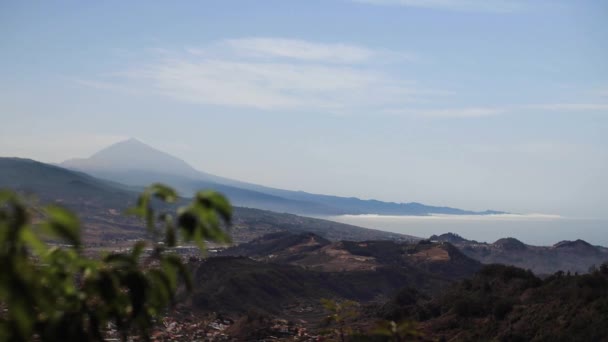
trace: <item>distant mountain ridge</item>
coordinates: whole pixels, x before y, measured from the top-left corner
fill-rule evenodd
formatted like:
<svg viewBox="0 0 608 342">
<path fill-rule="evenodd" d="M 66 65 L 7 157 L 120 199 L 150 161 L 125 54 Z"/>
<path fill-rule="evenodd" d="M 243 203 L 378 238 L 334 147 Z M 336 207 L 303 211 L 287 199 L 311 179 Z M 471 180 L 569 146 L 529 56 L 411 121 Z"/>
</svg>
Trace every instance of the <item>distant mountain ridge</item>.
<svg viewBox="0 0 608 342">
<path fill-rule="evenodd" d="M 35 205 L 45 205 L 51 203 L 58 203 L 75 211 L 84 224 L 84 238 L 87 243 L 104 244 L 123 241 L 140 237 L 146 232 L 142 222 L 134 217 L 125 215 L 124 211 L 136 203 L 137 196 L 141 189 L 129 187 L 121 184 L 96 178 L 85 173 L 35 161 L 30 159 L 0 157 L 0 189 L 10 189 L 25 195 L 31 195 L 40 202 L 35 201 Z M 400 234 L 359 227 L 326 220 L 249 208 L 234 207 L 233 227 L 231 234 L 235 242 L 244 242 L 269 233 L 289 231 L 297 232 L 310 231 L 321 235 L 330 240 L 348 239 L 353 240 L 383 239 L 396 240 L 415 240 L 416 238 Z"/>
<path fill-rule="evenodd" d="M 127 186 L 109 181 L 96 178 L 85 173 L 43 163 L 29 159 L 17 158 L 0 158 L 0 188 L 7 188 L 24 193 L 33 194 L 44 200 L 66 200 L 76 202 L 80 201 L 84 202 L 93 200 L 108 203 L 116 202 L 125 206 L 130 202 L 134 202 L 136 195 Z"/>
<path fill-rule="evenodd" d="M 452 243 L 466 255 L 485 264 L 499 263 L 529 269 L 538 274 L 551 274 L 558 271 L 583 273 L 588 271 L 593 265 L 597 266 L 608 261 L 608 248 L 600 246 L 594 246 L 583 240 L 567 241 L 562 241 L 550 246 L 536 246 L 528 245 L 514 238 L 503 238 L 491 243 L 482 243 L 472 240 L 468 240 L 454 233 L 447 233 L 430 237 L 431 241 Z"/>
<path fill-rule="evenodd" d="M 467 256 L 449 243 L 438 243 L 384 240 L 350 241 L 345 240 L 332 242 L 316 234 L 309 232 L 295 234 L 291 232 L 280 232 L 282 233 L 269 234 L 245 243 L 224 250 L 219 254 L 225 256 L 244 256 L 268 262 L 292 264 L 323 272 L 364 271 L 372 271 L 382 267 L 421 267 L 436 274 L 453 279 L 458 279 L 472 274 L 481 268 L 481 263 Z"/>
<path fill-rule="evenodd" d="M 407 203 L 399 203 L 315 194 L 299 191 L 283 190 L 221 177 L 197 170 L 184 161 L 147 145 L 136 139 L 130 139 L 109 146 L 87 158 L 71 159 L 59 164 L 63 167 L 85 172 L 94 176 L 133 186 L 141 186 L 156 182 L 168 183 L 187 195 L 202 188 L 211 188 L 226 194 L 235 205 L 260 209 L 299 214 L 316 215 L 368 214 L 391 215 L 428 215 L 433 214 L 476 215 L 499 214 L 503 212 L 489 210 L 478 212 L 448 207 L 430 206 L 415 202 Z"/>
</svg>

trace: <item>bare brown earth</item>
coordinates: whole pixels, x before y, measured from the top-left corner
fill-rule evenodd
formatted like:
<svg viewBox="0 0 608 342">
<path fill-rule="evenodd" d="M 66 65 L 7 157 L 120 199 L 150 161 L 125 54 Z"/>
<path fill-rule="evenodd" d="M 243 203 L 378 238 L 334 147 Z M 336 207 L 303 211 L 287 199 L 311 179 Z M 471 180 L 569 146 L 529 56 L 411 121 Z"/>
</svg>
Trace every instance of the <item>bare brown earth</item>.
<svg viewBox="0 0 608 342">
<path fill-rule="evenodd" d="M 435 246 L 430 248 L 411 255 L 411 258 L 421 261 L 439 262 L 443 261 L 446 262 L 450 260 L 449 253 L 443 249 L 438 246 Z"/>
<path fill-rule="evenodd" d="M 355 255 L 344 249 L 341 243 L 337 243 L 322 247 L 305 258 L 294 262 L 297 265 L 304 265 L 317 270 L 321 270 L 327 272 L 367 271 L 373 271 L 380 265 L 374 257 L 370 256 Z"/>
</svg>

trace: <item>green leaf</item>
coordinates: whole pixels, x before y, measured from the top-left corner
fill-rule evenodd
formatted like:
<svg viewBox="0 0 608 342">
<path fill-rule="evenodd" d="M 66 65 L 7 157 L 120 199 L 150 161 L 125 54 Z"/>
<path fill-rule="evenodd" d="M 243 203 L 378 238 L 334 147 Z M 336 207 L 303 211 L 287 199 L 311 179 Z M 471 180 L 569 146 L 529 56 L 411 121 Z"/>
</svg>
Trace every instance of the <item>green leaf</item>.
<svg viewBox="0 0 608 342">
<path fill-rule="evenodd" d="M 102 298 L 107 302 L 112 302 L 116 298 L 118 294 L 117 281 L 114 275 L 107 270 L 103 270 L 99 272 L 97 282 L 97 288 Z"/>
<path fill-rule="evenodd" d="M 146 191 L 162 201 L 168 203 L 172 203 L 177 200 L 178 196 L 177 192 L 172 188 L 160 183 L 155 183 L 147 188 Z"/>
<path fill-rule="evenodd" d="M 132 256 L 120 253 L 113 253 L 108 255 L 103 259 L 106 263 L 110 264 L 114 264 L 121 267 L 122 268 L 126 268 L 133 267 L 136 265 Z"/>
<path fill-rule="evenodd" d="M 158 269 L 153 269 L 148 272 L 148 275 L 151 291 L 153 291 L 152 294 L 156 296 L 159 304 L 163 305 L 169 302 L 172 297 L 173 289 L 171 285 L 171 281 L 168 276 L 162 271 Z"/>
<path fill-rule="evenodd" d="M 45 209 L 48 216 L 47 225 L 54 234 L 63 239 L 78 249 L 81 245 L 79 227 L 79 222 L 76 216 L 66 209 L 56 206 L 51 206 Z"/>
<path fill-rule="evenodd" d="M 168 247 L 175 247 L 177 243 L 177 238 L 175 228 L 171 225 L 169 225 L 166 230 L 166 234 L 165 243 L 167 246 Z"/>
<path fill-rule="evenodd" d="M 179 212 L 178 219 L 178 226 L 184 231 L 186 240 L 190 240 L 191 239 L 198 226 L 198 220 L 196 215 L 189 210 Z"/>
<path fill-rule="evenodd" d="M 132 249 L 131 256 L 135 263 L 137 263 L 138 258 L 142 255 L 143 251 L 144 251 L 147 244 L 145 241 L 140 241 L 136 242 Z"/>
<path fill-rule="evenodd" d="M 132 314 L 134 317 L 142 313 L 144 308 L 147 297 L 147 293 L 149 285 L 147 279 L 141 273 L 137 272 L 129 272 L 125 278 L 125 284 L 129 290 L 129 297 L 131 301 L 132 309 Z"/>
<path fill-rule="evenodd" d="M 231 222 L 232 214 L 232 208 L 229 202 L 226 197 L 219 193 L 212 191 L 201 191 L 196 194 L 196 199 L 199 204 L 207 208 L 213 209 L 217 211 L 225 222 L 229 224 Z"/>
<path fill-rule="evenodd" d="M 129 253 L 117 253 L 91 258 L 81 253 L 80 225 L 75 215 L 63 208 L 52 206 L 45 209 L 46 217 L 39 226 L 71 244 L 73 248 L 47 246 L 37 230 L 28 223 L 30 209 L 13 192 L 0 190 L 0 258 L 3 273 L 0 277 L 0 300 L 8 309 L 4 318 L 0 318 L 0 340 L 29 340 L 34 333 L 42 340 L 55 340 L 59 333 L 66 340 L 100 339 L 108 321 L 114 321 L 122 338 L 126 340 L 129 333 L 139 332 L 144 340 L 149 340 L 149 329 L 153 317 L 162 312 L 174 297 L 178 284 L 183 282 L 188 290 L 192 290 L 191 272 L 176 254 L 167 254 L 163 241 L 170 247 L 177 245 L 179 237 L 196 242 L 202 250 L 206 240 L 228 241 L 229 237 L 225 230 L 232 216 L 232 209 L 226 197 L 214 192 L 200 192 L 190 206 L 179 210 L 177 217 L 172 215 L 171 207 L 151 201 L 170 203 L 178 200 L 177 192 L 163 184 L 154 184 L 146 189 L 139 197 L 135 206 L 128 211 L 145 220 L 149 230 L 153 232 L 154 252 L 148 257 L 145 269 L 138 263 L 147 244 L 143 241 L 136 242 Z M 155 208 L 159 208 L 160 214 L 156 215 Z"/>
<path fill-rule="evenodd" d="M 33 233 L 31 229 L 26 229 L 21 231 L 21 237 L 25 243 L 27 243 L 38 256 L 43 256 L 47 254 L 48 250 L 48 246 Z"/>
<path fill-rule="evenodd" d="M 190 272 L 179 256 L 175 255 L 167 255 L 166 258 L 167 262 L 171 263 L 177 270 L 185 285 L 188 291 L 192 291 L 192 276 Z"/>
<path fill-rule="evenodd" d="M 7 204 L 11 204 L 13 206 L 22 206 L 21 200 L 19 198 L 16 194 L 16 193 L 10 190 L 8 190 L 0 189 L 0 208 Z"/>
<path fill-rule="evenodd" d="M 177 277 L 178 269 L 176 265 L 168 260 L 167 261 L 166 255 L 161 261 L 161 265 L 163 273 L 166 275 L 168 280 L 169 280 L 170 286 L 171 291 L 172 291 L 177 288 L 178 283 L 177 282 Z"/>
</svg>

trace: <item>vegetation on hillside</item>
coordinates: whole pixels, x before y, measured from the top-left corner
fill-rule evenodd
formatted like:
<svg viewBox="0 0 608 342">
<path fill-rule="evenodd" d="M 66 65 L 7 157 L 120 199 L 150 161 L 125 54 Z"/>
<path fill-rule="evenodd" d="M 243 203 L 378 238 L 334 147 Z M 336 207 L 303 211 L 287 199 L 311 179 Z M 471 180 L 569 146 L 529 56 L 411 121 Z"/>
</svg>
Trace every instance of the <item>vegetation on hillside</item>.
<svg viewBox="0 0 608 342">
<path fill-rule="evenodd" d="M 447 291 L 432 298 L 411 289 L 405 289 L 397 296 L 382 307 L 378 312 L 381 317 L 394 320 L 411 319 L 419 322 L 422 330 L 429 336 L 457 341 L 495 340 L 500 341 L 602 341 L 608 339 L 608 262 L 589 274 L 577 275 L 562 272 L 558 272 L 544 280 L 537 277 L 529 271 L 510 266 L 488 265 L 473 277 L 457 284 Z"/>
</svg>

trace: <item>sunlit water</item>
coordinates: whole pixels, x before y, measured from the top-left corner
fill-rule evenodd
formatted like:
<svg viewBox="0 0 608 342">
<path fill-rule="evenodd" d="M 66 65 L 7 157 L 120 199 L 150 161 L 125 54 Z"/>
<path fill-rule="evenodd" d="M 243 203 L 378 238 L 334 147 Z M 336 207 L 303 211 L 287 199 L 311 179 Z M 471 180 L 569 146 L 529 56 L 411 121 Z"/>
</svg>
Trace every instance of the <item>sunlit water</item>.
<svg viewBox="0 0 608 342">
<path fill-rule="evenodd" d="M 344 215 L 338 216 L 325 217 L 325 219 L 370 228 L 427 238 L 432 235 L 450 232 L 457 233 L 465 238 L 482 242 L 491 242 L 504 237 L 514 237 L 528 244 L 537 245 L 552 245 L 560 241 L 582 239 L 594 245 L 608 246 L 608 219 L 591 219 L 571 218 L 549 215 L 512 215 L 460 216 L 448 215 L 426 216 L 391 216 L 369 215 Z"/>
</svg>

